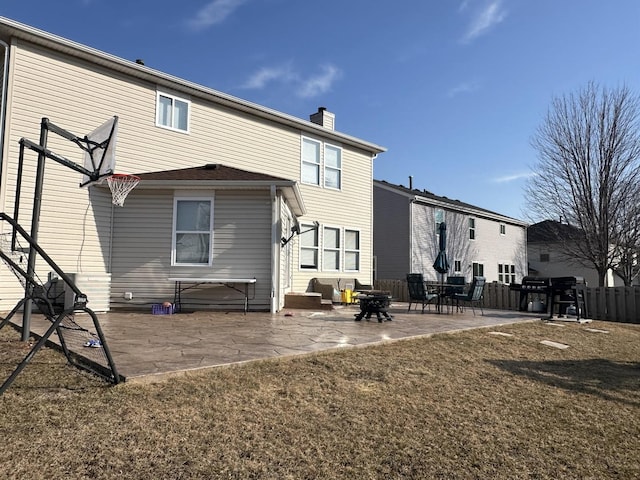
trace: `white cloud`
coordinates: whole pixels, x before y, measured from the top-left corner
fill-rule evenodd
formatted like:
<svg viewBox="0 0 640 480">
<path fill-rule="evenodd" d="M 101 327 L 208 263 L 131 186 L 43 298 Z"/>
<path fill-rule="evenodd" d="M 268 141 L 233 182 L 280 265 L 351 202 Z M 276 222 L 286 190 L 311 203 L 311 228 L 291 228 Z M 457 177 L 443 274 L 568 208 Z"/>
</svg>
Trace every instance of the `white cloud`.
<svg viewBox="0 0 640 480">
<path fill-rule="evenodd" d="M 335 81 L 339 78 L 341 73 L 339 69 L 332 65 L 326 65 L 322 67 L 321 72 L 317 75 L 303 80 L 302 84 L 297 91 L 298 96 L 305 98 L 312 98 L 329 90 Z"/>
<path fill-rule="evenodd" d="M 462 43 L 468 43 L 480 36 L 486 33 L 500 23 L 506 18 L 507 14 L 506 10 L 502 7 L 502 0 L 491 0 L 483 5 L 481 9 L 477 10 L 470 22 L 468 29 L 462 39 Z M 468 8 L 468 2 L 464 2 L 464 8 L 465 12 Z"/>
<path fill-rule="evenodd" d="M 213 0 L 198 11 L 195 16 L 187 21 L 187 25 L 194 30 L 201 30 L 216 24 L 221 23 L 247 0 Z"/>
<path fill-rule="evenodd" d="M 480 84 L 476 80 L 471 82 L 464 82 L 451 88 L 446 95 L 449 97 L 454 97 L 460 94 L 472 93 L 472 92 L 476 91 L 480 88 Z"/>
<path fill-rule="evenodd" d="M 501 177 L 494 178 L 493 181 L 497 183 L 507 183 L 523 179 L 526 179 L 538 175 L 534 172 L 522 172 L 514 174 L 510 175 L 506 175 Z"/>
<path fill-rule="evenodd" d="M 341 74 L 340 70 L 335 66 L 329 65 L 322 66 L 319 74 L 304 79 L 290 64 L 281 66 L 263 67 L 252 75 L 249 78 L 241 87 L 247 89 L 261 89 L 265 88 L 270 84 L 278 83 L 287 85 L 298 97 L 305 98 L 311 98 L 319 95 L 329 90 Z"/>
<path fill-rule="evenodd" d="M 241 88 L 252 89 L 262 89 L 270 82 L 275 81 L 288 82 L 294 80 L 296 76 L 289 65 L 277 67 L 264 67 L 252 75 Z"/>
</svg>

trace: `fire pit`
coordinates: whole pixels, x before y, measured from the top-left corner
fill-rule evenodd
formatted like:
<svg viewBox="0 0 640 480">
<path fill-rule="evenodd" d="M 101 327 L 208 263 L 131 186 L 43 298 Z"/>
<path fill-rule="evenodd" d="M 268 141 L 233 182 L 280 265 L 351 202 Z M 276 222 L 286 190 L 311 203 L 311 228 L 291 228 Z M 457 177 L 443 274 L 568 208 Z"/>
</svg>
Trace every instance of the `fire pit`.
<svg viewBox="0 0 640 480">
<path fill-rule="evenodd" d="M 355 321 L 360 321 L 364 318 L 368 321 L 374 313 L 375 314 L 379 322 L 387 321 L 391 321 L 392 317 L 387 310 L 390 304 L 390 295 L 386 292 L 369 292 L 369 293 L 358 295 L 358 299 L 360 308 L 360 312 L 355 315 Z"/>
</svg>

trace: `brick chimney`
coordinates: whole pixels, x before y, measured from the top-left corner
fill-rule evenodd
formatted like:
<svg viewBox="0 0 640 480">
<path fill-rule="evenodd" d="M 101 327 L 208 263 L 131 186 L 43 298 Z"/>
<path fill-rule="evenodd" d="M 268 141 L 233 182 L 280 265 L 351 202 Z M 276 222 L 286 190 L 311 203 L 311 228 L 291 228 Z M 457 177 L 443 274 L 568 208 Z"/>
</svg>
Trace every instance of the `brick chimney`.
<svg viewBox="0 0 640 480">
<path fill-rule="evenodd" d="M 331 130 L 335 130 L 335 114 L 327 111 L 325 107 L 319 107 L 317 112 L 310 115 L 310 120 L 311 122 L 322 126 L 326 128 Z"/>
</svg>

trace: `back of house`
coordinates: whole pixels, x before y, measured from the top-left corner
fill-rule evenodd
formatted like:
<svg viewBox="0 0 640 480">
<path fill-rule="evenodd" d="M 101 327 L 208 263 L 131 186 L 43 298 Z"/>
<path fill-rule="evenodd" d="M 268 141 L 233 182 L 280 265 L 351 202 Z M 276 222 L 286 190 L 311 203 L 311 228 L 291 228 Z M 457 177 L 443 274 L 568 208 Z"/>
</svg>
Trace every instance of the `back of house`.
<svg viewBox="0 0 640 480">
<path fill-rule="evenodd" d="M 372 283 L 372 194 L 373 160 L 385 148 L 335 131 L 335 116 L 322 107 L 307 121 L 257 105 L 4 18 L 0 18 L 0 211 L 17 217 L 20 224 L 30 231 L 36 182 L 42 181 L 41 210 L 37 241 L 65 272 L 91 291 L 89 306 L 104 311 L 117 307 L 149 308 L 150 304 L 173 299 L 176 285 L 169 279 L 179 277 L 229 280 L 253 278 L 250 309 L 276 311 L 283 307 L 285 292 L 306 291 L 313 277 L 348 275 Z M 38 172 L 38 154 L 28 151 L 20 168 L 20 138 L 41 142 L 41 122 L 43 118 L 81 137 L 116 115 L 118 120 L 115 173 L 141 174 L 141 183 L 128 195 L 123 208 L 114 206 L 106 183 L 79 189 L 83 175 L 58 162 L 46 160 L 44 171 Z M 23 295 L 23 287 L 7 268 L 0 269 L 0 310 L 10 310 Z M 50 133 L 46 148 L 59 156 L 82 165 L 83 151 L 67 139 Z M 242 303 L 235 289 L 218 288 L 206 296 L 210 304 Z M 41 260 L 35 270 L 59 302 L 65 297 Z M 14 212 L 17 192 L 20 196 L 20 212 Z M 1 224 L 0 234 L 11 233 L 7 224 Z M 344 216 L 345 206 L 359 215 Z"/>
</svg>

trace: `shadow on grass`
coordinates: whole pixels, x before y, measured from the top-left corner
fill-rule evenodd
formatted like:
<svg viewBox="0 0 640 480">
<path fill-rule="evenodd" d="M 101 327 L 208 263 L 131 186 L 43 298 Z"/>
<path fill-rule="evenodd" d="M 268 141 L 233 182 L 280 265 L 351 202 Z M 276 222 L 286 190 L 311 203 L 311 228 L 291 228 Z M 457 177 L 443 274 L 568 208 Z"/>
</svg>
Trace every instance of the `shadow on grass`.
<svg viewBox="0 0 640 480">
<path fill-rule="evenodd" d="M 640 406 L 640 363 L 624 362 L 616 362 L 605 359 L 589 359 L 585 360 L 539 361 L 487 360 L 490 364 L 516 375 L 522 376 L 555 387 L 574 392 L 595 395 L 607 400 L 624 403 L 636 407 Z"/>
</svg>

